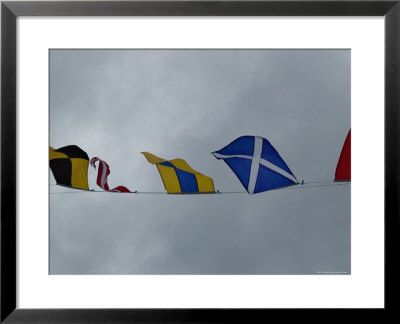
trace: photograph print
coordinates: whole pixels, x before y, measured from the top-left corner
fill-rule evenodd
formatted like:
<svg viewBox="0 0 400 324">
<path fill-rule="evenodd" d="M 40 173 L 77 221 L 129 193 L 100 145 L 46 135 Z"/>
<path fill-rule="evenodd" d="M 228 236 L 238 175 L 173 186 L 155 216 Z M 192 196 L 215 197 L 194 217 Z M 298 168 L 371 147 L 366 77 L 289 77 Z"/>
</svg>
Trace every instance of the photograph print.
<svg viewBox="0 0 400 324">
<path fill-rule="evenodd" d="M 49 49 L 49 275 L 351 275 L 351 49 Z"/>
</svg>

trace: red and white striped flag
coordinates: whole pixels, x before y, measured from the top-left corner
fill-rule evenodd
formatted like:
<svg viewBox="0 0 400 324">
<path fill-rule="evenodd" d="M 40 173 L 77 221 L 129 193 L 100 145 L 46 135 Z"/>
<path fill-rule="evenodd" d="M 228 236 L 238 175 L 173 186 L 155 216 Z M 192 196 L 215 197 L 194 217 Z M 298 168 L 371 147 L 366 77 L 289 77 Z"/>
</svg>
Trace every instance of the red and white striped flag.
<svg viewBox="0 0 400 324">
<path fill-rule="evenodd" d="M 110 173 L 110 169 L 107 163 L 97 157 L 93 157 L 90 162 L 90 165 L 96 169 L 96 162 L 99 161 L 99 166 L 96 184 L 99 186 L 104 190 L 106 191 L 115 192 L 132 193 L 130 190 L 123 186 L 118 186 L 113 189 L 110 190 L 107 182 L 107 178 Z"/>
</svg>

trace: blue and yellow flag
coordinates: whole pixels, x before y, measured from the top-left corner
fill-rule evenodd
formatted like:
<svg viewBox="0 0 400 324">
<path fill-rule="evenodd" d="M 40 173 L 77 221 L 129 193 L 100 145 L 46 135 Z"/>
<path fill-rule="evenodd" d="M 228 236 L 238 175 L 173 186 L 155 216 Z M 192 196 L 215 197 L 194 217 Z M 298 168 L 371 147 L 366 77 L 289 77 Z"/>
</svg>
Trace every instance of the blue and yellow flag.
<svg viewBox="0 0 400 324">
<path fill-rule="evenodd" d="M 168 193 L 214 193 L 215 191 L 212 178 L 204 175 L 192 169 L 185 161 L 181 159 L 165 160 L 147 152 L 141 152 L 149 162 L 156 165 L 162 179 L 164 186 Z"/>
</svg>

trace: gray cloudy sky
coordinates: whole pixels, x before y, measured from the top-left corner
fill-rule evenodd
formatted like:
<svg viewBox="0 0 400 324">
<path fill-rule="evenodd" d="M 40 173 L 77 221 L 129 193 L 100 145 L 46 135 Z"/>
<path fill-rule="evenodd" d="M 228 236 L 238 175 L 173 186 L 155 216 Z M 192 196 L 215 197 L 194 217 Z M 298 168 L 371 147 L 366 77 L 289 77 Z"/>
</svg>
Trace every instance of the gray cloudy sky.
<svg viewBox="0 0 400 324">
<path fill-rule="evenodd" d="M 50 145 L 55 148 L 75 144 L 87 152 L 90 158 L 97 156 L 110 164 L 111 172 L 108 181 L 111 188 L 122 184 L 131 190 L 165 192 L 156 167 L 148 163 L 140 151 L 147 151 L 166 159 L 183 158 L 196 170 L 213 178 L 216 189 L 223 191 L 244 191 L 243 187 L 227 165 L 210 154 L 242 135 L 258 135 L 268 139 L 281 155 L 297 178 L 306 182 L 332 181 L 340 152 L 350 126 L 350 50 L 51 50 L 50 55 Z M 50 184 L 50 274 L 314 274 L 318 272 L 350 272 L 350 185 L 283 189 L 252 195 L 246 193 L 205 195 L 128 194 L 80 192 Z M 96 171 L 89 166 L 89 185 L 91 189 L 101 190 L 95 183 Z M 50 171 L 50 183 L 54 185 L 55 181 Z"/>
</svg>

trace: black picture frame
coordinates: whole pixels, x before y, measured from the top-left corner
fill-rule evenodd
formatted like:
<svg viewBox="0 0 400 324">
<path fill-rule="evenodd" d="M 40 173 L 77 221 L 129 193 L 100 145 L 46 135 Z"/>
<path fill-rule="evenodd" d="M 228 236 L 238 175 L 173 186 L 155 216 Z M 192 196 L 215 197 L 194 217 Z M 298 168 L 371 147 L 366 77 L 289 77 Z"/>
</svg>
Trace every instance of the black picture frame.
<svg viewBox="0 0 400 324">
<path fill-rule="evenodd" d="M 263 319 L 267 320 L 266 316 L 276 315 L 290 309 L 98 309 L 16 309 L 17 290 L 16 283 L 16 193 L 17 189 L 16 176 L 16 140 L 17 136 L 16 113 L 16 17 L 21 16 L 384 16 L 385 22 L 385 207 L 385 309 L 365 310 L 343 310 L 349 315 L 353 312 L 371 319 L 375 318 L 381 320 L 390 313 L 396 312 L 398 307 L 397 298 L 399 286 L 399 267 L 396 262 L 399 256 L 400 208 L 399 197 L 400 113 L 400 0 L 344 1 L 327 0 L 301 1 L 272 0 L 250 1 L 167 1 L 39 1 L 1 1 L 1 8 L 1 296 L 1 305 L 0 321 L 6 323 L 136 323 L 151 322 L 155 323 L 242 322 L 252 322 L 256 319 Z M 299 318 L 313 316 L 331 316 L 338 310 L 292 309 Z"/>
</svg>

